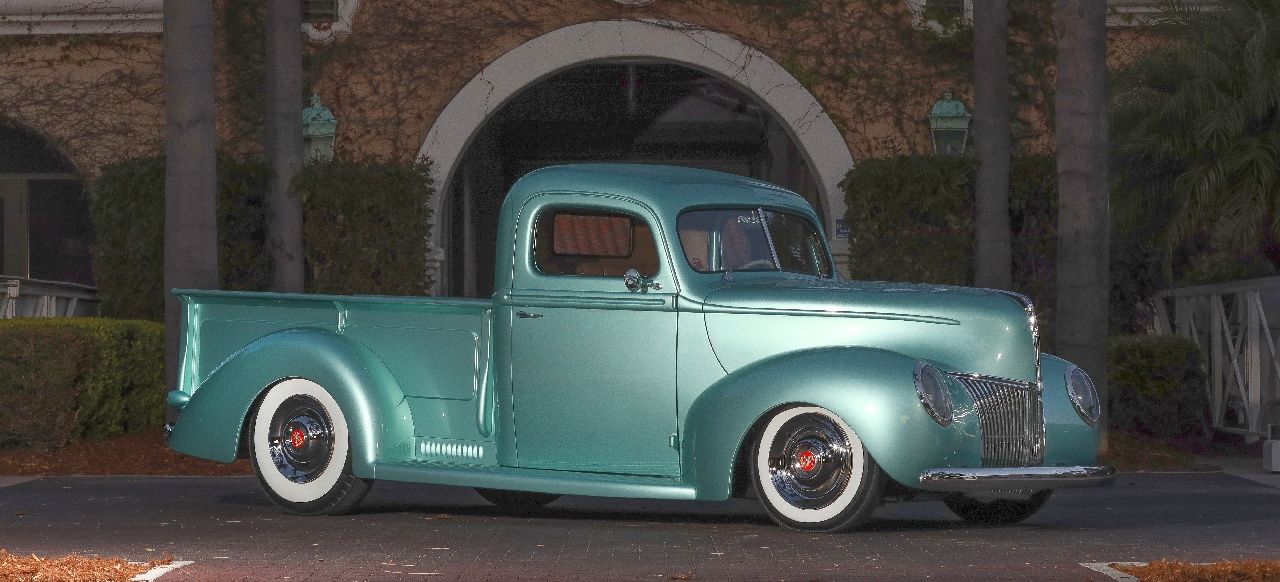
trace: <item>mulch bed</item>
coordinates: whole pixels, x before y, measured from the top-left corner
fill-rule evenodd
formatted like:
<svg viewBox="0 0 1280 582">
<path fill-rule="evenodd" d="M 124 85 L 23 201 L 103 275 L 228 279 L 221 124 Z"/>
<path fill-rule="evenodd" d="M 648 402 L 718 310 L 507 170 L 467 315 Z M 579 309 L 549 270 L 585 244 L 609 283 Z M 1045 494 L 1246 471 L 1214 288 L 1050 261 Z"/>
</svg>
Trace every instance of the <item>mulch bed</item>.
<svg viewBox="0 0 1280 582">
<path fill-rule="evenodd" d="M 12 555 L 0 548 L 0 580 L 16 582 L 126 582 L 138 575 L 144 573 L 157 566 L 166 565 L 172 562 L 172 558 L 153 560 L 143 564 L 132 564 L 120 558 L 108 558 L 84 557 L 73 554 L 62 558 L 48 559 L 35 556 L 23 557 Z"/>
<path fill-rule="evenodd" d="M 164 444 L 161 428 L 153 428 L 137 433 L 106 438 L 100 441 L 81 439 L 53 451 L 43 451 L 27 448 L 0 450 L 0 475 L 11 476 L 63 475 L 145 475 L 200 476 L 253 475 L 252 466 L 248 460 L 243 459 L 227 464 L 197 458 L 173 452 Z"/>
<path fill-rule="evenodd" d="M 1127 472 L 1142 471 L 1156 472 L 1165 471 L 1220 471 L 1221 467 L 1212 463 L 1214 457 L 1247 457 L 1262 458 L 1262 441 L 1247 444 L 1243 438 L 1231 435 L 1216 435 L 1212 438 L 1196 437 L 1177 437 L 1170 439 L 1159 439 L 1137 433 L 1112 430 L 1108 434 L 1109 450 L 1099 456 L 1099 464 L 1115 467 L 1119 471 Z M 1197 463 L 1197 457 L 1206 458 L 1208 463 Z"/>
<path fill-rule="evenodd" d="M 1211 564 L 1195 564 L 1179 562 L 1167 562 L 1163 560 L 1143 566 L 1131 566 L 1111 564 L 1112 568 L 1134 576 L 1145 582 L 1280 582 L 1280 562 L 1273 561 L 1249 560 L 1234 562 L 1227 560 Z"/>
</svg>

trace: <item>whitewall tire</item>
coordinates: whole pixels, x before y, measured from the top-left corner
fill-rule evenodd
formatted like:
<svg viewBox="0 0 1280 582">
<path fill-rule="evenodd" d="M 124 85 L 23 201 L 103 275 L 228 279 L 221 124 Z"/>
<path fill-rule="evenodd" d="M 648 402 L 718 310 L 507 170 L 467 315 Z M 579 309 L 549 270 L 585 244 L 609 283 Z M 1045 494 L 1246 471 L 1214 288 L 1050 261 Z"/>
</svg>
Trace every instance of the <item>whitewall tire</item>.
<svg viewBox="0 0 1280 582">
<path fill-rule="evenodd" d="M 772 519 L 786 528 L 811 532 L 837 532 L 855 528 L 865 522 L 879 502 L 887 478 L 867 452 L 856 434 L 839 416 L 824 408 L 813 406 L 796 406 L 776 412 L 764 426 L 753 448 L 752 471 L 757 495 Z"/>
<path fill-rule="evenodd" d="M 257 408 L 251 426 L 251 457 L 258 479 L 272 500 L 287 513 L 302 515 L 327 515 L 345 513 L 355 506 L 367 493 L 373 481 L 356 477 L 351 473 L 350 434 L 345 416 L 335 400 L 322 386 L 306 379 L 294 378 L 282 381 L 270 387 Z"/>
</svg>

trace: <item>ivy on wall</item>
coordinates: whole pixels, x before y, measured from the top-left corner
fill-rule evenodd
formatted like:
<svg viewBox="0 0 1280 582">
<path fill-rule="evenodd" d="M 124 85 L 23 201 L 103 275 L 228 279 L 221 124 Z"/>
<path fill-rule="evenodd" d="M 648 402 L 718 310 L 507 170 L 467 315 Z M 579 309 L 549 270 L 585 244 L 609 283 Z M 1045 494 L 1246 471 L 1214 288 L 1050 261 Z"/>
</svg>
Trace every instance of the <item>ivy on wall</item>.
<svg viewBox="0 0 1280 582">
<path fill-rule="evenodd" d="M 162 148 L 165 120 L 164 109 L 161 40 L 159 35 L 134 34 L 130 35 L 22 35 L 0 36 L 0 118 L 29 129 L 45 137 L 84 174 L 94 177 L 101 165 L 134 157 L 159 154 Z"/>
<path fill-rule="evenodd" d="M 229 128 L 220 137 L 225 141 L 241 145 L 237 150 L 254 146 L 259 150 L 264 139 L 266 102 L 265 97 L 265 32 L 266 0 L 222 0 L 218 9 L 218 50 L 220 74 L 224 79 L 220 97 L 229 119 Z"/>
<path fill-rule="evenodd" d="M 408 163 L 419 148 L 432 122 L 458 90 L 502 54 L 540 35 L 582 22 L 628 19 L 674 23 L 673 28 L 696 36 L 702 28 L 726 33 L 771 57 L 811 91 L 844 135 L 856 159 L 930 151 L 926 114 L 945 88 L 956 88 L 958 97 L 971 103 L 972 35 L 968 23 L 956 21 L 953 34 L 945 36 L 912 27 L 912 14 L 905 0 L 849 0 L 837 2 L 765 0 L 715 0 L 707 2 L 655 2 L 639 7 L 604 0 L 514 1 L 408 0 L 363 8 L 357 14 L 354 32 L 320 48 L 309 48 L 323 63 L 311 72 L 317 90 L 342 123 L 337 149 L 358 156 L 391 156 Z M 1048 73 L 1054 60 L 1050 5 L 1033 0 L 1011 0 L 1011 78 L 1018 143 L 1022 152 L 1044 152 L 1049 145 L 1051 102 Z"/>
</svg>

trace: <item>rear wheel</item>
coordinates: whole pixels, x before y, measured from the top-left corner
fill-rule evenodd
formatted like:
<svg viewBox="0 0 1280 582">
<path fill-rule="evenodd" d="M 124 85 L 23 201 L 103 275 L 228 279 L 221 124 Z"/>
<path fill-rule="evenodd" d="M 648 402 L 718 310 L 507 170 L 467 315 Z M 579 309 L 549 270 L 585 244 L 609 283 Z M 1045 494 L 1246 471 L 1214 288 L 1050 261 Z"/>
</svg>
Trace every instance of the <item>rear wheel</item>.
<svg viewBox="0 0 1280 582">
<path fill-rule="evenodd" d="M 808 532 L 837 532 L 855 528 L 867 520 L 879 502 L 887 477 L 866 451 L 858 437 L 846 423 L 831 411 L 816 406 L 799 406 L 779 411 L 768 421 L 754 448 L 752 468 L 757 495 L 771 518 L 783 527 Z"/>
<path fill-rule="evenodd" d="M 323 387 L 309 380 L 295 378 L 283 381 L 269 388 L 255 414 L 250 433 L 252 463 L 259 481 L 272 500 L 287 513 L 299 515 L 333 515 L 347 512 L 360 502 L 369 491 L 372 481 L 352 475 L 348 427 L 345 417 L 335 400 Z"/>
<path fill-rule="evenodd" d="M 1023 500 L 1011 499 L 996 499 L 988 501 L 982 501 L 960 494 L 953 494 L 944 499 L 945 505 L 954 513 L 966 521 L 981 525 L 1006 525 L 1024 521 L 1040 510 L 1050 497 L 1052 490 L 1043 490 L 1032 495 L 1030 499 Z"/>
<path fill-rule="evenodd" d="M 558 494 L 518 491 L 495 489 L 476 488 L 477 492 L 487 501 L 506 510 L 517 512 L 527 512 L 552 502 L 559 498 Z"/>
</svg>

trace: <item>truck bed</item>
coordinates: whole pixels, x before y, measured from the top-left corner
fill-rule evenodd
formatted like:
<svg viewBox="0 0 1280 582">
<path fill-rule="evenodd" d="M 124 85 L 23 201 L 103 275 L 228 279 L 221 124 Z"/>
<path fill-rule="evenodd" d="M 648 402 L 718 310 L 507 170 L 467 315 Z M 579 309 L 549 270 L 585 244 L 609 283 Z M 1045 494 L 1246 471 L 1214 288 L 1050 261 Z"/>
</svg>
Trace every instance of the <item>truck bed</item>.
<svg viewBox="0 0 1280 582">
<path fill-rule="evenodd" d="M 175 290 L 175 294 L 187 305 L 184 338 L 195 343 L 184 347 L 182 386 L 191 392 L 234 353 L 260 338 L 282 330 L 302 327 L 329 330 L 365 345 L 386 364 L 408 397 L 471 401 L 485 388 L 490 354 L 492 304 L 489 300 L 446 298 L 316 295 L 194 290 Z"/>
</svg>

